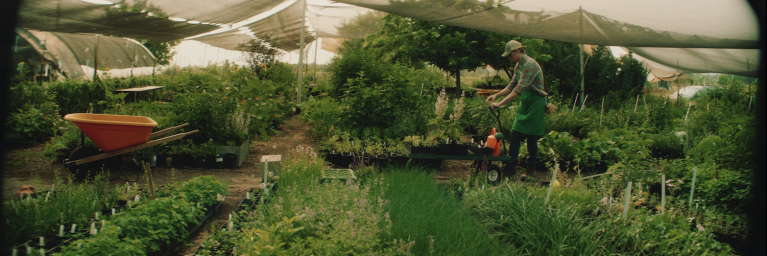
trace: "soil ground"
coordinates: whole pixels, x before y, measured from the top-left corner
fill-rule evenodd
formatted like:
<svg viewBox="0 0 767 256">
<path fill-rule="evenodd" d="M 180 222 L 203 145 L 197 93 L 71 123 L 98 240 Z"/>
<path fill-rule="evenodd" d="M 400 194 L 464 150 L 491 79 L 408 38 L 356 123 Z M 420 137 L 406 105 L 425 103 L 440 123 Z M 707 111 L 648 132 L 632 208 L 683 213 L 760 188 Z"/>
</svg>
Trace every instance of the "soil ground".
<svg viewBox="0 0 767 256">
<path fill-rule="evenodd" d="M 285 155 L 293 149 L 300 145 L 317 148 L 317 142 L 312 139 L 310 135 L 311 126 L 304 124 L 294 116 L 278 127 L 278 133 L 271 135 L 266 141 L 255 141 L 251 143 L 249 155 L 243 165 L 235 169 L 174 169 L 162 167 L 152 168 L 154 184 L 157 187 L 177 181 L 182 181 L 202 175 L 213 175 L 218 179 L 229 184 L 227 197 L 218 213 L 196 232 L 191 234 L 185 245 L 176 247 L 172 255 L 192 255 L 203 241 L 207 238 L 211 224 L 220 227 L 226 223 L 228 216 L 237 206 L 251 188 L 257 187 L 261 180 L 261 169 L 260 158 L 264 155 Z M 5 152 L 5 171 L 3 175 L 3 200 L 11 198 L 17 189 L 24 185 L 31 185 L 39 191 L 49 188 L 53 182 L 56 174 L 67 175 L 71 173 L 60 163 L 41 157 L 45 144 L 37 144 L 11 150 Z M 459 160 L 444 160 L 440 169 L 435 172 L 434 176 L 437 183 L 449 183 L 451 177 L 460 178 L 465 178 L 471 175 L 471 161 Z M 126 182 L 126 177 L 119 171 L 113 171 L 110 175 L 110 185 L 122 184 Z M 547 181 L 551 178 L 549 172 L 539 171 L 536 173 L 538 180 Z M 146 178 L 143 173 L 138 176 L 137 184 L 143 188 L 146 184 Z M 127 172 L 130 179 L 135 179 L 135 173 L 131 177 L 131 172 Z M 571 172 L 567 176 L 572 177 L 575 175 Z M 518 179 L 520 173 L 513 179 Z"/>
</svg>

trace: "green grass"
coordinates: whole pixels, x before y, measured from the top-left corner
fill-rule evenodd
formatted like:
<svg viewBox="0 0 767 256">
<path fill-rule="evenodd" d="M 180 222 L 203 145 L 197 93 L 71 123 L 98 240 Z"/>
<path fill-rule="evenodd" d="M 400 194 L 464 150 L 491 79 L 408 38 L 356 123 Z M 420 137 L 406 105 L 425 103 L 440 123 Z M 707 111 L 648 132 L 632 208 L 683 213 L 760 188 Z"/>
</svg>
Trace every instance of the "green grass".
<svg viewBox="0 0 767 256">
<path fill-rule="evenodd" d="M 384 195 L 389 202 L 386 210 L 390 215 L 392 223 L 391 237 L 383 240 L 400 239 L 416 241 L 412 249 L 413 255 L 513 255 L 505 250 L 512 249 L 503 246 L 486 231 L 482 225 L 478 223 L 468 210 L 464 209 L 459 201 L 443 188 L 436 185 L 431 173 L 424 170 L 415 169 L 409 172 L 398 168 L 390 168 L 384 177 L 388 187 Z"/>
</svg>

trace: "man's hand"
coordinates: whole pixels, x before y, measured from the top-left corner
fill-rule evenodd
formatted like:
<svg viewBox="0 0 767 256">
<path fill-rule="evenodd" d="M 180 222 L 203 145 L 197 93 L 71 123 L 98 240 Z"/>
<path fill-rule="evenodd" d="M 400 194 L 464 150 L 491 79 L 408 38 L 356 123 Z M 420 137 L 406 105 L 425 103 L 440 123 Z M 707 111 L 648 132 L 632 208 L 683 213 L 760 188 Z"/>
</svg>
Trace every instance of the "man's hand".
<svg viewBox="0 0 767 256">
<path fill-rule="evenodd" d="M 495 101 L 497 96 L 494 94 L 495 95 L 488 96 L 486 99 L 486 103 L 489 103 Z"/>
<path fill-rule="evenodd" d="M 490 107 L 493 109 L 499 108 L 503 105 L 500 103 L 494 102 L 490 104 Z"/>
</svg>

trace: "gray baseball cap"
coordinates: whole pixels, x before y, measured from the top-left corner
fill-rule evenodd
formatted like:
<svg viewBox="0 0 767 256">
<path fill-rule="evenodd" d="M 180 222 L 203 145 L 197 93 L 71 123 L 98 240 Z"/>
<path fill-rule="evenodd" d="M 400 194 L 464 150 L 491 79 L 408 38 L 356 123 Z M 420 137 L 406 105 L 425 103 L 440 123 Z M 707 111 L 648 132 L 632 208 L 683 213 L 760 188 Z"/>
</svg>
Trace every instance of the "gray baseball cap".
<svg viewBox="0 0 767 256">
<path fill-rule="evenodd" d="M 502 55 L 502 57 L 506 57 L 513 51 L 520 48 L 525 48 L 525 46 L 522 46 L 522 44 L 516 40 L 512 40 L 508 42 L 505 47 L 505 51 Z"/>
</svg>

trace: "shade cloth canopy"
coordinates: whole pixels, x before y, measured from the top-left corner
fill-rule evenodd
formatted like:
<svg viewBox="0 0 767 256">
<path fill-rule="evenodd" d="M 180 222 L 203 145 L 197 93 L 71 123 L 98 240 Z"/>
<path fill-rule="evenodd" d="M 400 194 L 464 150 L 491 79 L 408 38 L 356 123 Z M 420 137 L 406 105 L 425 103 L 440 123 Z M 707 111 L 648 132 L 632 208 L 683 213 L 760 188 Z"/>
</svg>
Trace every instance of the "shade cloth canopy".
<svg viewBox="0 0 767 256">
<path fill-rule="evenodd" d="M 177 40 L 211 31 L 219 27 L 208 24 L 194 24 L 186 22 L 173 21 L 167 18 L 156 17 L 149 13 L 134 12 L 123 10 L 112 4 L 97 4 L 85 2 L 78 0 L 58 0 L 54 1 L 40 0 L 26 0 L 21 2 L 19 11 L 18 26 L 23 28 L 35 30 L 55 32 L 100 34 L 124 37 L 146 39 L 162 42 Z"/>
<path fill-rule="evenodd" d="M 628 47 L 639 55 L 686 72 L 715 72 L 757 77 L 760 44 L 758 43 L 759 31 L 757 18 L 747 2 L 740 0 L 657 0 L 635 1 L 591 0 L 563 1 L 549 0 L 507 0 L 482 2 L 474 0 L 337 0 L 337 1 L 418 19 L 456 26 L 534 38 L 549 39 L 577 43 Z"/>
</svg>

